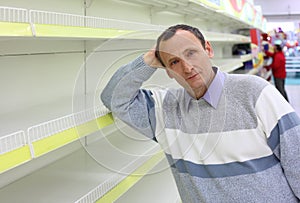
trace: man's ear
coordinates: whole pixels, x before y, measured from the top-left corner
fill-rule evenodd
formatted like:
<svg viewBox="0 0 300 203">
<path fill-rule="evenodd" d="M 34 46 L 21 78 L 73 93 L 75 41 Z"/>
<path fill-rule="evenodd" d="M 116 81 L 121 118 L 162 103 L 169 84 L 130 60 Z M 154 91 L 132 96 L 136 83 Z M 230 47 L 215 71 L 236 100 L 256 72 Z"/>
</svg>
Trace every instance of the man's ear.
<svg viewBox="0 0 300 203">
<path fill-rule="evenodd" d="M 214 56 L 214 52 L 212 47 L 210 43 L 211 42 L 206 41 L 205 44 L 205 49 L 207 53 L 207 55 L 210 57 L 208 58 L 212 58 Z"/>
</svg>

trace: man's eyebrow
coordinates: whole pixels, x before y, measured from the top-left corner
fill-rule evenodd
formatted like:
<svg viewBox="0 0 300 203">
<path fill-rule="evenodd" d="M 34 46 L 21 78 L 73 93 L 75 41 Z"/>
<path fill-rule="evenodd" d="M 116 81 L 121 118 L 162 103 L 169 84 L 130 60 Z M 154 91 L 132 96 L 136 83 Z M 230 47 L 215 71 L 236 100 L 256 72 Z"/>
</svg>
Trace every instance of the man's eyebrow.
<svg viewBox="0 0 300 203">
<path fill-rule="evenodd" d="M 182 52 L 185 53 L 189 51 L 194 51 L 198 50 L 197 47 L 198 46 L 194 46 L 187 48 Z"/>
<path fill-rule="evenodd" d="M 187 54 L 185 53 L 187 52 L 195 49 L 189 48 L 185 49 L 183 52 L 183 54 Z"/>
<path fill-rule="evenodd" d="M 180 59 L 180 57 L 173 55 L 167 60 L 167 64 L 168 63 L 175 59 Z"/>
</svg>

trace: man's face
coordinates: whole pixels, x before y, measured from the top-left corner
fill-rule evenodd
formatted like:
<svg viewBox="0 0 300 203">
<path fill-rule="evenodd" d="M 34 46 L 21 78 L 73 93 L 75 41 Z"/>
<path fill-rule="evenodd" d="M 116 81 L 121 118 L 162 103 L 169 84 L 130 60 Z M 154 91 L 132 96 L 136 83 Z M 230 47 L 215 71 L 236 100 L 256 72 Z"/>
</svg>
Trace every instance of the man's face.
<svg viewBox="0 0 300 203">
<path fill-rule="evenodd" d="M 205 49 L 204 49 L 199 39 L 195 36 L 191 32 L 183 30 L 178 30 L 173 37 L 165 41 L 161 41 L 160 46 L 160 55 L 162 60 L 166 66 L 167 74 L 168 72 L 169 77 L 173 78 L 182 86 L 188 91 L 193 94 L 198 98 L 204 94 L 214 75 L 214 73 L 212 69 L 212 65 L 210 60 L 213 56 L 213 51 L 209 43 L 207 41 Z"/>
</svg>

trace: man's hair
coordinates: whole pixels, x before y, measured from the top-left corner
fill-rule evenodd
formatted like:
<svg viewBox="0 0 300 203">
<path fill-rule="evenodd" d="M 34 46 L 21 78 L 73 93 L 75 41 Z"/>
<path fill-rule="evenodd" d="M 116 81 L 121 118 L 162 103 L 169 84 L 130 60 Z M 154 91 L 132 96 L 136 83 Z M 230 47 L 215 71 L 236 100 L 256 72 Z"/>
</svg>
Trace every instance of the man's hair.
<svg viewBox="0 0 300 203">
<path fill-rule="evenodd" d="M 282 51 L 282 49 L 281 45 L 275 44 L 277 51 Z"/>
<path fill-rule="evenodd" d="M 161 41 L 165 41 L 169 39 L 174 36 L 177 30 L 185 30 L 190 32 L 199 39 L 204 49 L 205 47 L 205 39 L 203 35 L 198 28 L 194 27 L 184 24 L 177 24 L 166 29 L 158 38 L 156 44 L 155 55 L 156 57 L 163 66 L 165 66 L 165 64 L 163 63 L 159 53 L 159 45 Z"/>
</svg>

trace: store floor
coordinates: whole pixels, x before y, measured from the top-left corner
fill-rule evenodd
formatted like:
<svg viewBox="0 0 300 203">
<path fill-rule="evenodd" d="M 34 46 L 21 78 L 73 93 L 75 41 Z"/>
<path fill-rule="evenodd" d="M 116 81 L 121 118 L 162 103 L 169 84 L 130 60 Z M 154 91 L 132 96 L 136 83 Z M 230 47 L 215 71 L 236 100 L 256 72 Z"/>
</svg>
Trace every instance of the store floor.
<svg viewBox="0 0 300 203">
<path fill-rule="evenodd" d="M 300 117 L 300 75 L 297 74 L 296 76 L 291 76 L 287 77 L 286 81 L 286 85 L 285 87 L 288 95 L 289 101 L 292 106 L 298 114 Z"/>
</svg>

